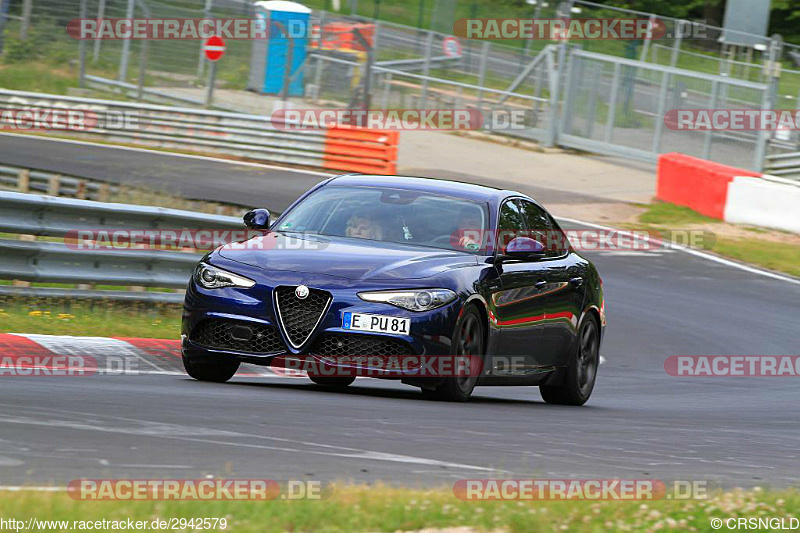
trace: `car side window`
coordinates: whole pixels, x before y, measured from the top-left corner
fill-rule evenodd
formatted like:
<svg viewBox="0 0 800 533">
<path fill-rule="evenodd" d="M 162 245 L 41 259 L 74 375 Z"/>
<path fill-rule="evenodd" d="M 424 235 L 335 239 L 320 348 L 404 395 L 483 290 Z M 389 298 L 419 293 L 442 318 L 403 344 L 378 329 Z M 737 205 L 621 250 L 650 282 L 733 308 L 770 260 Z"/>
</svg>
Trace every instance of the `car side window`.
<svg viewBox="0 0 800 533">
<path fill-rule="evenodd" d="M 568 249 L 568 245 L 565 235 L 544 209 L 530 201 L 520 199 L 518 201 L 523 218 L 526 224 L 526 228 L 530 236 L 544 244 L 547 251 L 547 257 L 560 257 L 567 253 Z"/>
<path fill-rule="evenodd" d="M 502 204 L 499 214 L 498 227 L 498 245 L 499 249 L 503 250 L 513 238 L 524 235 L 525 225 L 523 217 L 518 205 L 512 199 Z"/>
</svg>

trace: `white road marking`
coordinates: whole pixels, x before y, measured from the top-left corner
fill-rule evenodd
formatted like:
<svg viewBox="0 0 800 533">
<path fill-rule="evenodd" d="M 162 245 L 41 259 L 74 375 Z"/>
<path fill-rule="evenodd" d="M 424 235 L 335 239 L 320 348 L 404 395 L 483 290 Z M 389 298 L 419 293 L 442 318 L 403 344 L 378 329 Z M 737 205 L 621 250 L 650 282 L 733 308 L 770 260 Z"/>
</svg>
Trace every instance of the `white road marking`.
<svg viewBox="0 0 800 533">
<path fill-rule="evenodd" d="M 219 445 L 289 452 L 295 454 L 313 454 L 326 456 L 444 467 L 487 472 L 502 472 L 497 469 L 399 454 L 302 441 L 209 428 L 187 426 L 143 420 L 114 417 L 112 422 L 118 423 L 124 421 L 136 423 L 138 427 L 107 426 L 99 425 L 96 414 L 82 413 L 92 417 L 89 421 L 54 419 L 38 419 L 22 416 L 10 416 L 0 414 L 0 421 L 9 424 L 17 424 L 122 434 L 145 436 Z M 274 441 L 287 444 L 280 446 L 241 442 L 247 439 Z M 215 439 L 211 437 L 236 439 L 231 441 Z M 68 412 L 72 417 L 81 413 Z"/>
<path fill-rule="evenodd" d="M 276 170 L 328 177 L 339 175 L 318 171 L 297 169 L 281 166 L 239 161 L 200 155 L 185 154 L 179 153 L 161 151 L 152 149 L 121 146 L 95 143 L 88 141 L 69 139 L 62 139 L 47 137 L 35 136 L 35 138 L 53 142 L 61 142 L 71 144 L 85 145 L 144 153 L 158 154 L 167 156 L 194 159 L 198 159 L 208 161 Z M 20 134 L 8 133 L 0 132 L 1 135 L 20 137 Z"/>
<path fill-rule="evenodd" d="M 665 247 L 692 255 L 751 273 L 778 280 L 800 285 L 800 279 L 790 277 L 754 267 L 723 258 L 709 253 L 697 250 L 665 240 L 663 244 Z M 631 231 L 617 229 L 607 226 L 565 217 L 554 217 L 559 220 L 604 230 L 609 231 L 615 231 L 623 235 L 632 236 Z M 651 240 L 649 237 L 645 236 L 644 239 Z M 640 234 L 638 237 L 643 238 Z"/>
</svg>

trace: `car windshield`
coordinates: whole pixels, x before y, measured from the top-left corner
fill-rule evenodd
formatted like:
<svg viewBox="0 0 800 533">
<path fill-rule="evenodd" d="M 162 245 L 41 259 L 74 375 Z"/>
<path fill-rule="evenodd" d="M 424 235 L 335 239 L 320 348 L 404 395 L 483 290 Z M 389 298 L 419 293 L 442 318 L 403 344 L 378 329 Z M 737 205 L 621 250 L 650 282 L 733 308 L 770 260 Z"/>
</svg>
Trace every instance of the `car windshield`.
<svg viewBox="0 0 800 533">
<path fill-rule="evenodd" d="M 480 238 L 479 231 L 487 226 L 487 204 L 459 198 L 413 190 L 372 187 L 327 186 L 313 193 L 285 215 L 274 229 L 283 232 L 293 232 L 354 238 L 424 246 L 475 253 L 481 252 Z"/>
</svg>

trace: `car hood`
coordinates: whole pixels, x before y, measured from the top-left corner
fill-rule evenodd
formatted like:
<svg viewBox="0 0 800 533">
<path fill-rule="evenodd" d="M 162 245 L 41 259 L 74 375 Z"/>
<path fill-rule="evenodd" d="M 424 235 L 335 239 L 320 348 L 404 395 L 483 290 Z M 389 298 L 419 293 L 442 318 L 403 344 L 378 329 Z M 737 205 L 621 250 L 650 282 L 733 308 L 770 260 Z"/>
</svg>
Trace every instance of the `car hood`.
<svg viewBox="0 0 800 533">
<path fill-rule="evenodd" d="M 323 274 L 351 280 L 394 280 L 427 278 L 453 269 L 477 265 L 477 257 L 468 253 L 424 247 L 338 237 L 329 237 L 272 232 L 241 243 L 231 243 L 220 248 L 217 253 L 225 259 L 261 268 L 267 271 L 272 270 Z"/>
</svg>

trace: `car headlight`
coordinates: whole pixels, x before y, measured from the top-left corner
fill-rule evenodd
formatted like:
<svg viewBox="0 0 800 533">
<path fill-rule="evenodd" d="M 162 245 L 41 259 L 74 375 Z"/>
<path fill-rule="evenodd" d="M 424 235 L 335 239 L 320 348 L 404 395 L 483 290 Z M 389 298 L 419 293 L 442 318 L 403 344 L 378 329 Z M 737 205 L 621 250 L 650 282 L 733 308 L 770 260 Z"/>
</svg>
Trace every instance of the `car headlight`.
<svg viewBox="0 0 800 533">
<path fill-rule="evenodd" d="M 233 287 L 248 288 L 255 285 L 255 281 L 219 268 L 201 262 L 197 266 L 194 273 L 194 278 L 197 283 L 206 289 L 210 289 L 226 287 Z"/>
<path fill-rule="evenodd" d="M 416 289 L 412 290 L 396 290 L 386 291 L 364 292 L 358 293 L 359 298 L 363 300 L 372 302 L 387 303 L 399 307 L 413 311 L 426 311 L 440 307 L 452 301 L 456 298 L 456 294 L 452 291 L 448 289 Z"/>
</svg>

